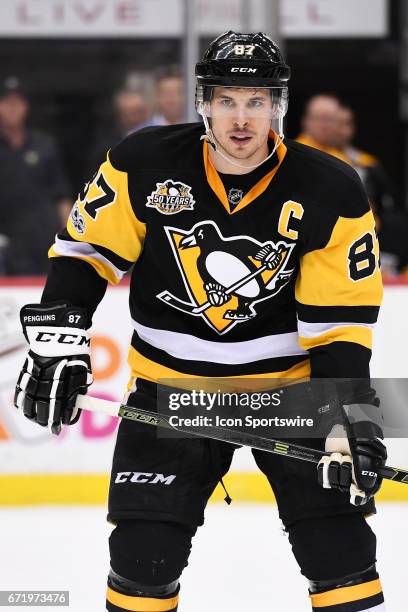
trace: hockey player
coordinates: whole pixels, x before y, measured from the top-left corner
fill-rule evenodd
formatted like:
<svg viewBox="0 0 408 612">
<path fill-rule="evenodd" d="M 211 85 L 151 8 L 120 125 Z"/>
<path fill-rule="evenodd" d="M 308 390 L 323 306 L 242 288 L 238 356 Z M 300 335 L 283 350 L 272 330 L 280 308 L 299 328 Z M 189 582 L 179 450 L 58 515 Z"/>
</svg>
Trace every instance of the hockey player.
<svg viewBox="0 0 408 612">
<path fill-rule="evenodd" d="M 283 119 L 287 109 L 289 71 L 276 44 L 266 35 L 227 33 L 214 40 L 197 66 L 197 109 L 204 123 L 148 128 L 127 138 L 109 152 L 107 159 L 79 195 L 67 226 L 50 250 L 51 268 L 40 304 L 24 306 L 20 317 L 30 349 L 17 385 L 15 404 L 30 419 L 59 433 L 62 424 L 74 424 L 79 417 L 74 398 L 90 385 L 89 332 L 92 316 L 109 283 L 117 283 L 131 266 L 130 306 L 134 331 L 128 358 L 132 374 L 126 402 L 140 407 L 156 398 L 156 383 L 160 378 L 227 377 L 279 378 L 324 377 L 368 379 L 372 336 L 382 294 L 374 220 L 358 177 L 349 166 L 325 154 L 283 138 Z M 220 477 L 228 471 L 233 452 L 232 446 L 203 439 L 166 439 L 142 424 L 122 420 L 118 432 L 110 484 L 109 517 L 116 526 L 110 537 L 111 570 L 108 578 L 107 609 L 113 612 L 174 612 L 178 607 L 179 579 L 189 557 L 192 537 L 203 520 L 205 506 Z M 330 454 L 316 471 L 313 465 L 254 450 L 255 460 L 273 487 L 281 516 L 302 574 L 308 579 L 312 608 L 320 612 L 384 611 L 383 596 L 375 564 L 376 539 L 364 516 L 374 512 L 373 496 L 381 484 L 374 471 L 385 462 L 386 453 L 378 426 L 366 422 L 335 424 L 325 443 Z M 165 483 L 136 482 L 122 476 L 135 471 L 175 476 Z"/>
</svg>

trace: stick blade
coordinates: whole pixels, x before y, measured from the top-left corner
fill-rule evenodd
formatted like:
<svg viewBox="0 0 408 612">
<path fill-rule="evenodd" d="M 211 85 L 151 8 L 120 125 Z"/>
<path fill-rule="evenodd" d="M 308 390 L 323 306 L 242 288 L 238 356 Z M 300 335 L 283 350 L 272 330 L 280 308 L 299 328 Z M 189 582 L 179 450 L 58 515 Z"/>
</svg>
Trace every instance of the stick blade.
<svg viewBox="0 0 408 612">
<path fill-rule="evenodd" d="M 168 291 L 166 290 L 156 296 L 156 297 L 170 306 L 184 313 L 193 315 L 200 314 L 200 306 L 195 305 L 190 302 L 187 302 L 176 297 Z"/>
</svg>

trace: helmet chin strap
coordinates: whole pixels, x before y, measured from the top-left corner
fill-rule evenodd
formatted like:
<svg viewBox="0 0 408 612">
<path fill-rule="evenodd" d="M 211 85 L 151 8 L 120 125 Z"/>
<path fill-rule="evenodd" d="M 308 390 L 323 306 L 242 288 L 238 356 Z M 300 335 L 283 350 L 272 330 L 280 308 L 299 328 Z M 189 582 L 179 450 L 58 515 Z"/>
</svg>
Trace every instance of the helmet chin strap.
<svg viewBox="0 0 408 612">
<path fill-rule="evenodd" d="M 206 134 L 201 136 L 200 140 L 206 140 L 212 147 L 215 152 L 226 161 L 232 165 L 244 169 L 254 169 L 260 166 L 272 157 L 283 142 L 284 137 L 283 132 L 283 119 L 281 115 L 279 118 L 279 135 L 277 135 L 275 146 L 269 155 L 259 163 L 251 165 L 244 165 L 237 162 L 231 157 L 223 152 L 220 147 L 209 124 L 208 118 L 205 113 L 204 108 L 202 103 L 199 103 L 198 113 L 202 116 L 206 132 Z"/>
</svg>

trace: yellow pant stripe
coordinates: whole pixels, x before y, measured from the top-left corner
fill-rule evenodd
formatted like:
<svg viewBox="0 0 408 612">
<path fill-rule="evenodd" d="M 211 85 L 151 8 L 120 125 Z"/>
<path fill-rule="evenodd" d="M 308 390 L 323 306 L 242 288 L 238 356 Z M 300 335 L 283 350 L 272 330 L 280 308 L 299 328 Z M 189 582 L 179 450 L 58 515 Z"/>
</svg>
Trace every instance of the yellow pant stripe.
<svg viewBox="0 0 408 612">
<path fill-rule="evenodd" d="M 376 595 L 382 592 L 381 584 L 379 579 L 375 579 L 375 580 L 368 582 L 348 587 L 337 588 L 323 593 L 311 595 L 310 596 L 313 608 L 332 606 L 356 601 Z"/>
<path fill-rule="evenodd" d="M 150 598 L 124 595 L 117 592 L 108 587 L 107 590 L 107 598 L 108 602 L 116 606 L 132 612 L 167 612 L 173 610 L 178 604 L 178 595 L 170 598 L 164 599 Z"/>
</svg>

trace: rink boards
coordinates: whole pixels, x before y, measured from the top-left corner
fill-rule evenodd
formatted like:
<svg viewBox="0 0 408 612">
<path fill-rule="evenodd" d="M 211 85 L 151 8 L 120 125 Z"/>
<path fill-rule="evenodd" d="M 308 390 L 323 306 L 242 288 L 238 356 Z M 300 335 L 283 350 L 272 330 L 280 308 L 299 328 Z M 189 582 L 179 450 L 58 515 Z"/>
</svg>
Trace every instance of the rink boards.
<svg viewBox="0 0 408 612">
<path fill-rule="evenodd" d="M 22 304 L 39 301 L 43 281 L 20 281 L 12 284 L 0 281 L 0 504 L 67 503 L 99 504 L 106 501 L 108 478 L 117 424 L 114 418 L 86 412 L 75 427 L 66 428 L 58 438 L 25 420 L 12 406 L 13 387 L 24 358 L 26 347 L 17 315 Z M 131 328 L 127 305 L 128 286 L 109 289 L 94 318 L 92 339 L 95 382 L 92 388 L 92 394 L 109 399 L 120 399 L 126 387 L 128 375 L 126 360 Z M 373 377 L 406 378 L 407 371 L 406 347 L 408 343 L 408 285 L 392 285 L 385 288 L 384 303 L 375 336 L 372 370 Z M 257 472 L 252 456 L 245 448 L 236 452 L 231 472 L 226 479 L 230 494 L 234 500 L 272 503 L 273 497 L 265 478 Z M 408 467 L 408 451 L 405 440 L 393 440 L 388 443 L 390 464 Z M 408 486 L 387 482 L 380 492 L 380 499 L 394 501 L 408 501 Z M 221 501 L 226 494 L 218 487 L 213 497 L 213 501 Z M 115 329 L 111 328 L 111 321 L 115 321 Z M 124 314 L 118 318 L 118 311 Z"/>
</svg>

